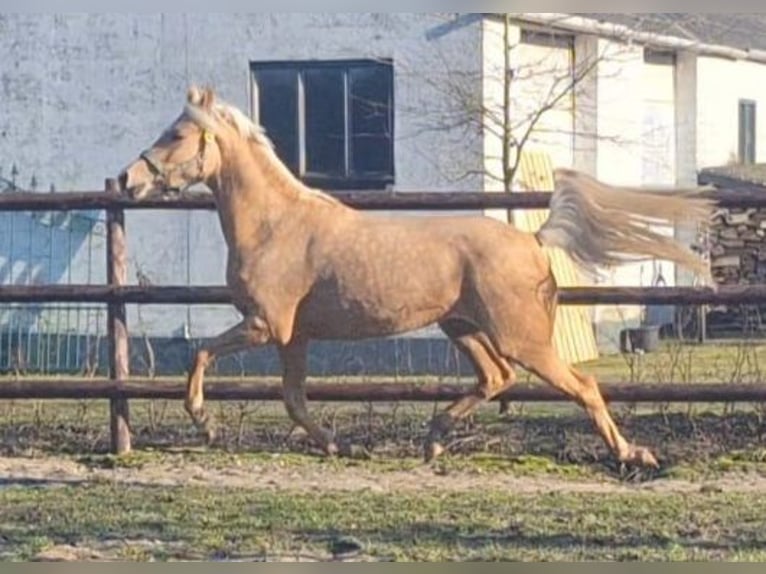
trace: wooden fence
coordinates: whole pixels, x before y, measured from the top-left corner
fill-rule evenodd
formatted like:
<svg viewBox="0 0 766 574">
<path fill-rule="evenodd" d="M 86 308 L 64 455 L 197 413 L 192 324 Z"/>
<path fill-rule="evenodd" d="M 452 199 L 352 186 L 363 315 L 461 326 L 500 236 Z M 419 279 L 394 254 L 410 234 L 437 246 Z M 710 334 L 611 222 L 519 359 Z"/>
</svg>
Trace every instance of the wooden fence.
<svg viewBox="0 0 766 574">
<path fill-rule="evenodd" d="M 0 302 L 32 303 L 47 302 L 98 303 L 107 305 L 109 354 L 109 376 L 107 380 L 58 381 L 22 379 L 0 381 L 0 399 L 47 399 L 100 398 L 110 400 L 112 450 L 117 453 L 130 451 L 129 399 L 181 399 L 186 391 L 183 383 L 149 383 L 129 380 L 126 304 L 224 304 L 230 302 L 228 288 L 220 286 L 128 286 L 124 211 L 128 209 L 216 209 L 212 197 L 206 194 L 181 195 L 177 197 L 136 202 L 117 193 L 115 180 L 106 180 L 105 191 L 49 194 L 14 192 L 0 194 L 0 211 L 62 211 L 86 209 L 105 209 L 107 229 L 107 285 L 74 285 L 0 286 Z M 432 210 L 537 209 L 548 207 L 550 192 L 505 193 L 501 192 L 362 192 L 344 191 L 335 193 L 341 201 L 357 208 L 371 210 Z M 744 285 L 719 288 L 665 287 L 639 288 L 605 287 L 563 287 L 560 299 L 562 304 L 669 304 L 678 305 L 766 303 L 766 285 Z M 718 401 L 766 401 L 766 385 L 707 384 L 660 385 L 656 384 L 611 384 L 607 382 L 601 386 L 607 400 L 625 402 Z M 314 383 L 308 385 L 308 399 L 334 401 L 442 401 L 454 399 L 467 389 L 463 384 L 413 384 L 382 382 L 365 384 Z M 210 378 L 205 397 L 211 400 L 281 400 L 281 388 L 275 384 L 234 382 Z M 766 207 L 766 195 L 751 189 L 706 191 L 722 207 Z M 550 387 L 516 385 L 501 397 L 513 401 L 552 401 L 569 399 Z"/>
</svg>

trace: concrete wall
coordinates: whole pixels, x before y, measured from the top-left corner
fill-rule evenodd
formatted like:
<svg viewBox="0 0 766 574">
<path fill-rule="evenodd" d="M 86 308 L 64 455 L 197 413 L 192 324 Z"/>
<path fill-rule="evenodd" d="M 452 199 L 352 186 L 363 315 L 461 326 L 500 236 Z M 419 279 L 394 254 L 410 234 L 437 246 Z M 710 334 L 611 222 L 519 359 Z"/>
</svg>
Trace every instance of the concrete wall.
<svg viewBox="0 0 766 574">
<path fill-rule="evenodd" d="M 34 173 L 40 182 L 54 182 L 58 190 L 102 189 L 104 178 L 114 176 L 160 133 L 180 112 L 188 83 L 214 84 L 221 96 L 249 112 L 251 84 L 250 61 L 382 57 L 394 60 L 396 190 L 480 189 L 481 180 L 465 176 L 480 167 L 481 147 L 479 135 L 460 122 L 453 129 L 444 125 L 465 112 L 466 102 L 477 102 L 480 92 L 480 22 L 469 15 L 413 14 L 298 14 L 122 14 L 42 15 L 8 14 L 0 16 L 0 164 L 7 166 L 14 162 L 27 174 Z M 148 213 L 131 212 L 127 217 L 130 269 L 129 280 L 133 282 L 138 267 L 156 284 L 223 284 L 225 248 L 215 213 L 156 212 Z M 158 336 L 178 335 L 187 325 L 192 337 L 213 335 L 237 320 L 237 314 L 229 308 L 169 307 L 144 307 L 140 319 L 132 307 L 129 319 L 134 328 Z"/>
</svg>

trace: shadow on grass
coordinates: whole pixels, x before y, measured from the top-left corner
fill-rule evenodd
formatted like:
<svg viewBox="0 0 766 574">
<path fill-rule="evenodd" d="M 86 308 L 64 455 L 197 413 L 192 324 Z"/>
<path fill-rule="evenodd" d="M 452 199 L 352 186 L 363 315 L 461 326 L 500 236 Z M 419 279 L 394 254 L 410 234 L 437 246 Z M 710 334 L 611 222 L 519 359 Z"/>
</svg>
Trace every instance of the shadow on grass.
<svg viewBox="0 0 766 574">
<path fill-rule="evenodd" d="M 713 540 L 706 538 L 679 535 L 673 536 L 639 533 L 640 525 L 626 525 L 622 534 L 556 533 L 526 533 L 523 528 L 489 529 L 482 523 L 456 525 L 436 522 L 414 522 L 391 530 L 354 530 L 355 539 L 366 540 L 369 549 L 394 547 L 401 555 L 420 551 L 427 552 L 427 547 L 440 548 L 442 552 L 454 552 L 455 557 L 473 555 L 475 559 L 500 558 L 505 560 L 536 555 L 550 559 L 571 557 L 584 558 L 606 558 L 620 560 L 642 560 L 649 556 L 666 556 L 679 548 L 720 558 L 733 552 L 744 553 L 766 551 L 766 539 L 756 536 L 751 532 L 730 532 Z M 335 530 L 304 530 L 292 532 L 296 538 L 308 542 L 331 544 L 332 540 L 344 536 Z"/>
<path fill-rule="evenodd" d="M 14 477 L 2 477 L 0 480 L 0 489 L 13 487 L 34 488 L 42 488 L 58 486 L 80 486 L 92 482 L 85 479 L 66 479 L 44 478 Z"/>
<path fill-rule="evenodd" d="M 278 532 L 285 545 L 285 550 L 274 549 L 267 552 L 252 552 L 245 540 L 234 534 L 217 544 L 200 543 L 198 536 L 178 531 L 164 520 L 149 520 L 121 526 L 92 525 L 93 530 L 41 523 L 33 529 L 9 533 L 8 542 L 21 546 L 42 538 L 61 544 L 79 545 L 85 537 L 96 541 L 96 547 L 132 540 L 151 540 L 154 547 L 147 552 L 161 559 L 167 558 L 227 561 L 270 561 L 279 556 L 291 557 L 300 553 L 287 550 L 290 546 L 304 549 L 300 552 L 313 561 L 393 561 L 394 555 L 406 560 L 516 560 L 561 560 L 604 559 L 622 561 L 642 561 L 647 559 L 684 560 L 692 556 L 713 559 L 724 559 L 733 554 L 752 554 L 766 551 L 766 540 L 746 531 L 731 530 L 715 539 L 682 535 L 672 536 L 638 532 L 640 525 L 627 525 L 622 534 L 562 533 L 528 533 L 513 527 L 504 529 L 490 528 L 481 523 L 464 523 L 459 526 L 442 522 L 417 522 L 401 524 L 395 528 L 356 529 L 349 533 L 328 529 L 296 528 Z M 357 541 L 351 551 L 341 552 L 339 546 L 348 546 L 347 540 Z"/>
</svg>

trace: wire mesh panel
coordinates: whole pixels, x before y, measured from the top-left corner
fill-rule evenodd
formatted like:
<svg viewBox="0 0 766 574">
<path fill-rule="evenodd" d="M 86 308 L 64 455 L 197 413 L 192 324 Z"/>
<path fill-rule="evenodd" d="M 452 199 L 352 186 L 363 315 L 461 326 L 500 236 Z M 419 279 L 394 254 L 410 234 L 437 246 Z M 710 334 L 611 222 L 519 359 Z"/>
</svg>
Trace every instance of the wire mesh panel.
<svg viewBox="0 0 766 574">
<path fill-rule="evenodd" d="M 102 214 L 98 211 L 0 212 L 0 285 L 87 284 L 102 284 L 105 279 L 105 232 Z M 89 304 L 11 304 L 0 304 L 0 372 L 35 373 L 41 374 L 68 373 L 94 374 L 103 361 L 99 361 L 100 350 L 105 344 L 105 306 Z M 0 191 L 18 191 L 14 180 L 2 180 L 0 184 Z M 33 177 L 30 188 L 36 187 Z"/>
</svg>

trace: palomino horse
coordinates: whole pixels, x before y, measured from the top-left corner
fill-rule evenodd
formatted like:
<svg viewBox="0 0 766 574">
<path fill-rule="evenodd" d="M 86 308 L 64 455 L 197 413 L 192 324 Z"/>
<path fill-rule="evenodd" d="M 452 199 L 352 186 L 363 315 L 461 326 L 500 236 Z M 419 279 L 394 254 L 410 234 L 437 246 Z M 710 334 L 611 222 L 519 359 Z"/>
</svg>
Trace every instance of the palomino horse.
<svg viewBox="0 0 766 574">
<path fill-rule="evenodd" d="M 605 442 L 619 461 L 647 466 L 658 466 L 650 450 L 626 441 L 610 415 L 594 378 L 565 365 L 554 352 L 552 334 L 558 291 L 544 247 L 560 247 L 586 270 L 643 255 L 671 260 L 709 277 L 705 262 L 676 241 L 650 230 L 646 223 L 686 221 L 707 223 L 713 204 L 679 189 L 672 193 L 611 187 L 571 170 L 558 170 L 548 219 L 537 233 L 527 233 L 487 217 L 378 217 L 348 207 L 327 194 L 301 184 L 279 159 L 262 129 L 237 109 L 217 100 L 212 90 L 190 87 L 183 112 L 166 131 L 118 176 L 121 190 L 137 200 L 202 182 L 213 191 L 228 252 L 226 280 L 243 321 L 216 337 L 196 354 L 189 376 L 185 407 L 196 425 L 213 437 L 211 420 L 203 405 L 203 376 L 214 358 L 258 345 L 276 344 L 283 369 L 283 395 L 287 413 L 328 454 L 342 453 L 330 432 L 317 424 L 307 412 L 305 389 L 307 343 L 312 339 L 356 339 L 395 335 L 436 323 L 473 364 L 478 378 L 474 389 L 433 417 L 425 445 L 426 461 L 443 451 L 440 442 L 456 421 L 515 383 L 514 365 L 521 366 L 568 395 L 587 411 Z"/>
</svg>

